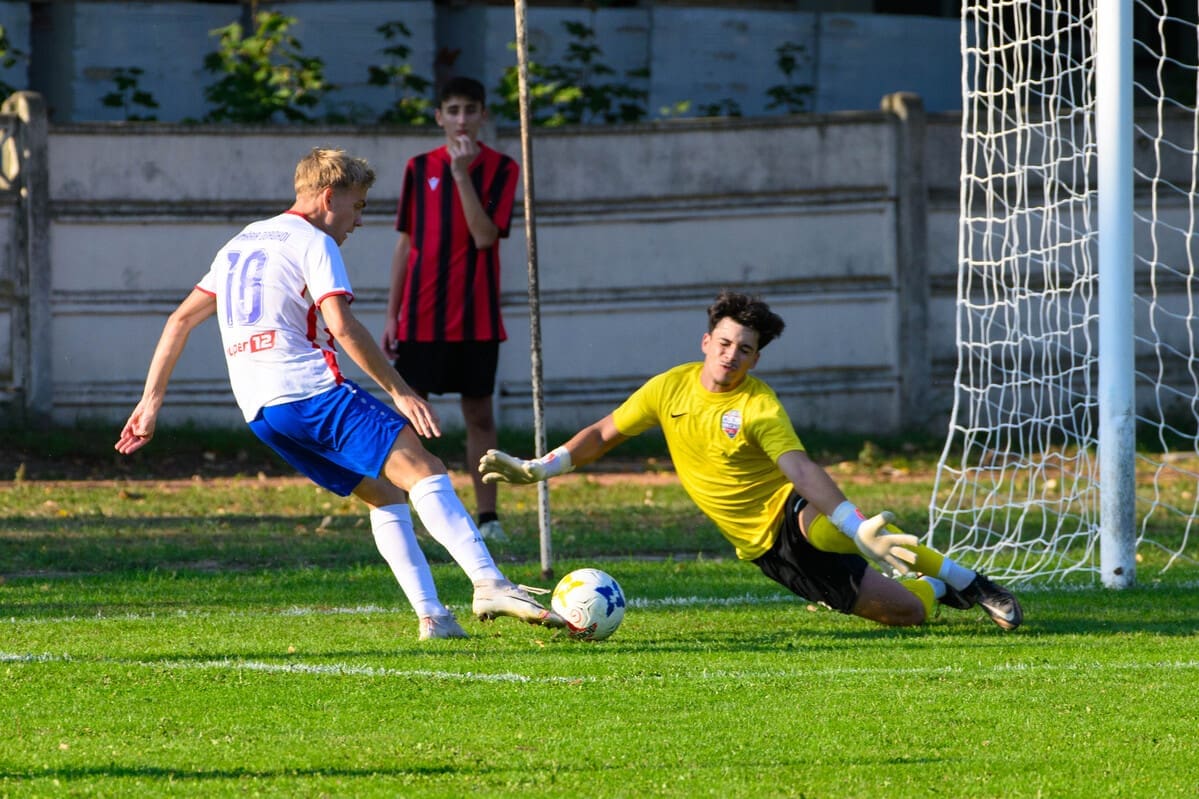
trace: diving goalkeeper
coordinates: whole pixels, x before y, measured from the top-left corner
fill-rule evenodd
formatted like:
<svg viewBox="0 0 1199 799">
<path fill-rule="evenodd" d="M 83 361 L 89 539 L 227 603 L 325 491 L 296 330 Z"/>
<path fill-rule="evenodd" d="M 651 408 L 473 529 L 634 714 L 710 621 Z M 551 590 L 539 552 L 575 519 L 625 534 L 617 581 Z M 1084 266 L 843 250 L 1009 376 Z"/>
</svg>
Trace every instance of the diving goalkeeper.
<svg viewBox="0 0 1199 799">
<path fill-rule="evenodd" d="M 1022 623 L 1022 610 L 1015 596 L 983 575 L 962 566 L 895 527 L 888 511 L 867 518 L 843 493 L 826 471 L 808 456 L 774 390 L 748 372 L 759 362 L 761 350 L 782 333 L 785 322 L 760 299 L 726 290 L 708 309 L 708 330 L 701 339 L 703 362 L 683 364 L 653 377 L 610 414 L 576 433 L 568 442 L 539 459 L 525 461 L 498 450 L 488 450 L 478 465 L 485 482 L 535 483 L 595 461 L 622 442 L 656 425 L 662 428 L 678 477 L 690 497 L 734 546 L 739 558 L 755 563 L 764 574 L 800 596 L 838 611 L 893 626 L 915 626 L 931 618 L 936 602 L 959 609 L 981 606 L 999 627 L 1011 631 Z M 868 565 L 868 560 L 906 577 L 897 581 Z"/>
</svg>

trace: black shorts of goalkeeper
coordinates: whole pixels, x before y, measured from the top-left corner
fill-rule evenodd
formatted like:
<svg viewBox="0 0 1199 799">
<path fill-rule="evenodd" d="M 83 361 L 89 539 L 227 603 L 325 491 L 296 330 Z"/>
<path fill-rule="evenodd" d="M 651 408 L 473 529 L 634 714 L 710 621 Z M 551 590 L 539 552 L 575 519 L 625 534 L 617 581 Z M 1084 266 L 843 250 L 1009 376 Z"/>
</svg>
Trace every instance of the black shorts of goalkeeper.
<svg viewBox="0 0 1199 799">
<path fill-rule="evenodd" d="M 866 560 L 858 554 L 828 552 L 815 548 L 803 534 L 799 525 L 799 514 L 807 504 L 807 500 L 793 492 L 785 504 L 786 510 L 774 543 L 770 550 L 752 561 L 768 577 L 802 598 L 818 603 L 845 614 L 850 614 L 857 602 L 864 573 L 868 566 Z"/>
</svg>

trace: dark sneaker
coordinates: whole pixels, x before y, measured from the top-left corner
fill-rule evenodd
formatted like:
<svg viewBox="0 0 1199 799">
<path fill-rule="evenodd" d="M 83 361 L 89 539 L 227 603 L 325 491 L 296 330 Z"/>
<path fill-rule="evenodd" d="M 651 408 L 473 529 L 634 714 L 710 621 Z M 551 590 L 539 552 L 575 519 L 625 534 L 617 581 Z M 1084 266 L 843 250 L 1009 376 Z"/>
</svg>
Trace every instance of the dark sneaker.
<svg viewBox="0 0 1199 799">
<path fill-rule="evenodd" d="M 950 607 L 964 610 L 980 605 L 989 615 L 994 623 L 1005 630 L 1013 630 L 1021 624 L 1023 619 L 1022 608 L 1014 595 L 979 572 L 970 585 L 960 591 L 947 584 L 945 596 L 940 599 L 941 603 Z"/>
<path fill-rule="evenodd" d="M 966 598 L 963 594 L 947 583 L 945 585 L 945 594 L 938 601 L 943 605 L 961 610 L 967 610 L 973 607 L 975 603 Z"/>
</svg>

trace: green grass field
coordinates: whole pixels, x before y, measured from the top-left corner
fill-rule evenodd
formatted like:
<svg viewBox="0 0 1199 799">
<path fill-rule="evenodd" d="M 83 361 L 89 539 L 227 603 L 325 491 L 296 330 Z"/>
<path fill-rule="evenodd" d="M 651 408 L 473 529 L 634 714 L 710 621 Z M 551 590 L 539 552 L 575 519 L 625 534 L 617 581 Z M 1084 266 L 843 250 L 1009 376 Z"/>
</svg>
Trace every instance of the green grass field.
<svg viewBox="0 0 1199 799">
<path fill-rule="evenodd" d="M 616 575 L 631 601 L 624 624 L 609 641 L 589 645 L 507 619 L 484 625 L 469 617 L 470 585 L 434 543 L 427 546 L 440 589 L 472 638 L 417 643 L 415 619 L 374 547 L 362 508 L 298 480 L 251 473 L 243 477 L 53 481 L 13 479 L 0 487 L 0 796 L 553 797 L 1174 797 L 1199 795 L 1196 720 L 1199 716 L 1199 594 L 1193 572 L 1150 573 L 1132 590 L 1025 588 L 1026 626 L 1005 634 L 978 613 L 947 610 L 921 629 L 893 630 L 808 605 L 732 558 L 730 549 L 668 474 L 572 475 L 553 484 L 556 574 L 590 564 Z M 534 489 L 509 489 L 501 497 L 513 543 L 493 549 L 509 577 L 540 585 Z M 930 484 L 916 472 L 896 481 L 843 471 L 863 505 L 886 502 L 915 524 L 924 510 Z"/>
</svg>

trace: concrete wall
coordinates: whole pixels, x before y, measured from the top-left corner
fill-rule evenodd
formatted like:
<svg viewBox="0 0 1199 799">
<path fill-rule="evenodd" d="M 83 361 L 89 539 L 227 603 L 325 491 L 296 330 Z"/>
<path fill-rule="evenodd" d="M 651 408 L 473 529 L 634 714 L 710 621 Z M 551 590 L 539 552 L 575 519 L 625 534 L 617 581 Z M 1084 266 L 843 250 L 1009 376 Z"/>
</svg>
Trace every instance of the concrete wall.
<svg viewBox="0 0 1199 799">
<path fill-rule="evenodd" d="M 703 106 L 733 103 L 747 116 L 780 113 L 768 108 L 767 89 L 787 80 L 777 65 L 776 48 L 787 42 L 803 47 L 793 82 L 814 87 L 810 110 L 820 112 L 875 108 L 879 97 L 899 90 L 920 94 L 930 112 L 960 109 L 959 21 L 951 18 L 849 13 L 862 4 L 825 3 L 830 12 L 644 3 L 634 8 L 534 6 L 528 9 L 528 33 L 534 61 L 562 65 L 572 40 L 562 23 L 581 22 L 594 30 L 602 53 L 598 60 L 618 71 L 612 80 L 627 81 L 647 91 L 651 119 L 688 101 L 686 116 L 695 116 Z M 204 56 L 218 48 L 211 31 L 242 19 L 245 7 L 234 3 L 68 0 L 40 3 L 0 0 L 0 18 L 14 46 L 32 58 L 0 73 L 0 80 L 44 94 L 54 123 L 125 120 L 125 111 L 102 105 L 118 69 L 140 68 L 139 88 L 150 92 L 161 106 L 153 113 L 164 122 L 203 117 L 210 109 L 202 92 L 216 77 L 202 69 Z M 493 91 L 505 69 L 515 63 L 513 6 L 509 3 L 437 3 L 432 0 L 364 0 L 261 2 L 258 10 L 274 10 L 298 20 L 291 30 L 305 54 L 323 59 L 326 79 L 339 86 L 323 110 L 340 112 L 361 123 L 373 119 L 395 99 L 389 90 L 368 85 L 369 67 L 390 63 L 383 51 L 389 44 L 376 29 L 385 22 L 403 21 L 413 34 L 402 42 L 412 50 L 408 61 L 418 75 L 432 79 L 450 72 L 476 75 Z M 625 78 L 629 70 L 648 70 L 648 78 Z M 39 25 L 31 25 L 31 5 L 38 5 Z"/>
<path fill-rule="evenodd" d="M 788 332 L 767 350 L 757 372 L 776 386 L 798 425 L 887 432 L 901 426 L 900 349 L 918 343 L 902 341 L 899 271 L 905 258 L 897 241 L 899 123 L 893 114 L 865 112 L 749 120 L 715 120 L 539 132 L 534 144 L 546 415 L 550 427 L 571 427 L 598 418 L 652 373 L 698 356 L 707 303 L 725 285 L 763 294 L 788 322 Z M 204 273 L 213 252 L 245 222 L 288 207 L 294 162 L 313 145 L 335 145 L 370 159 L 380 173 L 363 226 L 343 245 L 356 291 L 355 309 L 372 329 L 381 333 L 400 179 L 406 158 L 439 143 L 417 129 L 384 134 L 354 129 L 214 129 L 96 125 L 53 127 L 49 137 L 51 228 L 53 418 L 66 422 L 82 417 L 122 420 L 140 393 L 141 381 L 165 316 Z M 503 305 L 511 340 L 501 349 L 499 411 L 504 426 L 532 424 L 524 214 L 518 212 L 511 239 L 503 243 Z M 199 329 L 175 374 L 163 422 L 237 423 L 214 325 Z M 499 130 L 492 143 L 519 159 L 520 148 L 515 131 Z M 458 418 L 453 398 L 438 407 L 452 425 Z"/>
<path fill-rule="evenodd" d="M 736 120 L 702 120 L 536 132 L 534 144 L 546 415 L 550 427 L 573 427 L 601 416 L 650 374 L 698 355 L 705 306 L 722 286 L 764 294 L 788 322 L 788 332 L 765 352 L 758 373 L 775 385 L 799 427 L 880 432 L 915 426 L 943 429 L 951 406 L 956 354 L 960 118 L 946 114 L 922 115 L 914 98 L 889 97 L 886 111 Z M 398 188 L 406 159 L 439 143 L 421 129 L 297 129 L 78 124 L 37 128 L 38 103 L 16 94 L 4 106 L 27 120 L 0 137 L 5 177 L 16 181 L 0 192 L 0 405 L 21 406 L 63 422 L 92 417 L 119 424 L 138 396 L 147 363 L 166 316 L 205 271 L 212 253 L 246 222 L 287 208 L 294 161 L 312 146 L 340 146 L 370 159 L 380 173 L 365 222 L 344 246 L 357 294 L 356 309 L 373 331 L 382 331 Z M 503 243 L 503 304 L 511 339 L 501 350 L 498 403 L 502 425 L 531 424 L 525 220 L 518 209 L 511 239 Z M 165 419 L 237 425 L 215 328 L 201 328 L 175 374 Z M 1159 299 L 1152 309 L 1139 303 L 1137 354 L 1150 374 L 1150 326 L 1179 353 L 1192 351 L 1185 281 L 1159 278 Z M 1137 258 L 1187 264 L 1191 244 L 1185 235 L 1149 234 L 1137 228 Z M 1157 214 L 1183 227 L 1190 201 L 1182 194 L 1159 197 Z M 486 138 L 519 159 L 517 132 L 501 128 Z M 455 399 L 438 402 L 449 425 L 459 423 Z M 1169 119 L 1171 140 L 1189 135 L 1186 120 Z M 1189 163 L 1166 163 L 1167 172 L 1187 174 Z M 40 168 L 16 167 L 26 152 Z M 1152 142 L 1137 140 L 1138 159 L 1145 156 Z"/>
</svg>

